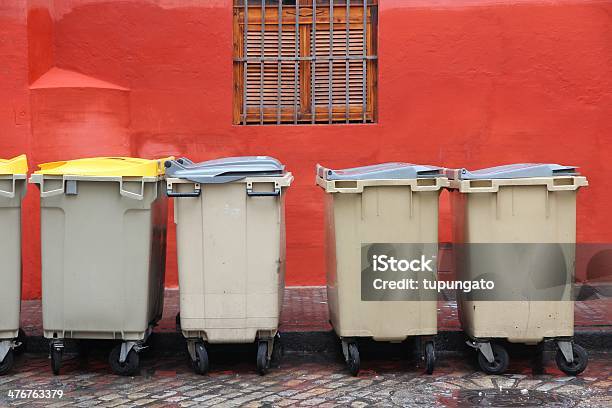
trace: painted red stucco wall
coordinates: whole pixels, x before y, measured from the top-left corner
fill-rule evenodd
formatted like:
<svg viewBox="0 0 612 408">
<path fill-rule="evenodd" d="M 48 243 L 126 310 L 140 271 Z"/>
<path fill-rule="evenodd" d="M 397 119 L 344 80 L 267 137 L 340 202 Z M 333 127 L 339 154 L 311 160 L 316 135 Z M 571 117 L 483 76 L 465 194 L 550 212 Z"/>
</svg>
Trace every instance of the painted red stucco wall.
<svg viewBox="0 0 612 408">
<path fill-rule="evenodd" d="M 557 162 L 580 166 L 592 185 L 580 193 L 578 216 L 578 239 L 582 242 L 612 242 L 612 226 L 608 166 L 612 160 L 612 1 L 379 0 L 379 121 L 371 125 L 263 126 L 232 126 L 232 0 L 183 1 L 173 0 L 107 2 L 86 0 L 0 1 L 0 158 L 27 153 L 31 164 L 80 156 L 125 155 L 148 157 L 184 155 L 196 161 L 231 155 L 269 154 L 282 160 L 296 177 L 287 199 L 287 284 L 294 285 L 324 284 L 322 193 L 314 185 L 314 165 L 319 162 L 335 168 L 387 161 L 404 161 L 473 168 L 513 162 Z M 37 190 L 30 187 L 24 203 L 23 223 L 24 297 L 40 297 L 39 203 Z M 170 219 L 167 285 L 177 284 L 174 226 Z M 450 241 L 449 197 L 441 196 L 440 240 Z"/>
</svg>

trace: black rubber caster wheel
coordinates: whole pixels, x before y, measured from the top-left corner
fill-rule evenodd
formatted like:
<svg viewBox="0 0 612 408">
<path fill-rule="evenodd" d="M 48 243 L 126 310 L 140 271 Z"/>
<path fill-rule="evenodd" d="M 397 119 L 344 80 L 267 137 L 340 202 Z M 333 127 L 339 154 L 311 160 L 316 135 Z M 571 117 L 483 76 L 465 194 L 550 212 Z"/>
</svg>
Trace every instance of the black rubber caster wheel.
<svg viewBox="0 0 612 408">
<path fill-rule="evenodd" d="M 193 370 L 194 368 L 195 373 L 202 375 L 206 374 L 209 370 L 209 359 L 207 351 L 204 344 L 201 342 L 195 343 L 195 360 L 192 360 Z"/>
<path fill-rule="evenodd" d="M 283 356 L 284 354 L 284 348 L 281 341 L 279 336 L 277 336 L 274 340 L 274 344 L 272 354 L 272 356 L 270 364 L 274 367 L 279 367 Z"/>
<path fill-rule="evenodd" d="M 85 360 L 89 358 L 91 350 L 91 344 L 86 340 L 79 340 L 77 344 L 78 354 L 79 357 Z"/>
<path fill-rule="evenodd" d="M 258 345 L 257 356 L 257 370 L 260 375 L 265 375 L 269 369 L 268 348 L 268 341 L 260 341 Z"/>
<path fill-rule="evenodd" d="M 356 343 L 349 343 L 347 347 L 348 347 L 348 363 L 347 361 L 349 371 L 353 376 L 357 376 L 360 370 L 360 357 L 358 347 Z"/>
<path fill-rule="evenodd" d="M 567 362 L 563 354 L 559 348 L 556 354 L 556 363 L 559 369 L 568 375 L 575 376 L 581 373 L 586 369 L 588 362 L 588 354 L 586 350 L 582 347 L 576 344 L 572 344 L 573 356 L 573 362 Z"/>
<path fill-rule="evenodd" d="M 427 342 L 425 345 L 424 354 L 425 366 L 425 370 L 426 374 L 432 374 L 434 370 L 436 358 L 435 355 L 435 350 L 434 343 L 432 342 Z"/>
<path fill-rule="evenodd" d="M 14 364 L 14 352 L 11 348 L 11 351 L 10 349 L 4 358 L 4 359 L 0 364 L 0 375 L 4 375 L 6 374 L 13 368 Z"/>
<path fill-rule="evenodd" d="M 53 346 L 52 345 L 50 349 L 51 365 L 52 371 L 54 375 L 59 375 L 60 373 L 62 362 L 62 358 L 63 352 L 62 348 L 58 348 Z"/>
<path fill-rule="evenodd" d="M 478 353 L 478 362 L 480 367 L 485 373 L 490 374 L 503 374 L 507 370 L 509 363 L 509 356 L 505 348 L 498 344 L 491 344 L 492 349 L 494 357 L 494 361 L 490 363 L 487 360 L 481 352 Z"/>
<path fill-rule="evenodd" d="M 540 342 L 535 348 L 535 350 L 531 360 L 532 374 L 536 375 L 540 375 L 545 374 L 545 342 Z"/>
<path fill-rule="evenodd" d="M 17 343 L 20 343 L 20 345 L 14 349 L 16 355 L 20 355 L 26 352 L 27 350 L 27 338 L 26 334 L 24 330 L 20 328 L 19 330 L 17 340 L 16 338 Z"/>
<path fill-rule="evenodd" d="M 118 375 L 127 376 L 132 376 L 138 374 L 139 370 L 139 355 L 134 349 L 130 350 L 125 361 L 122 364 L 119 360 L 121 352 L 121 344 L 112 349 L 109 356 L 109 363 L 113 372 Z"/>
</svg>

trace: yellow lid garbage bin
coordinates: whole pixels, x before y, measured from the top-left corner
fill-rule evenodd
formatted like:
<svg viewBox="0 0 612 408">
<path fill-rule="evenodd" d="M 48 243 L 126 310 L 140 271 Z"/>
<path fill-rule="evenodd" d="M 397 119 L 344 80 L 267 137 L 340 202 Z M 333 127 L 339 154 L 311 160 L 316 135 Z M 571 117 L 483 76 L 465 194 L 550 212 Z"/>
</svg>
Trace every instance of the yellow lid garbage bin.
<svg viewBox="0 0 612 408">
<path fill-rule="evenodd" d="M 437 332 L 437 292 L 427 290 L 422 284 L 425 279 L 431 284 L 437 281 L 438 221 L 439 193 L 449 185 L 442 168 L 404 163 L 386 163 L 340 170 L 333 170 L 317 165 L 316 183 L 325 191 L 325 230 L 328 304 L 332 326 L 342 342 L 343 353 L 351 373 L 356 376 L 361 365 L 357 340 L 365 337 L 380 341 L 400 342 L 411 336 L 418 336 L 427 373 L 433 372 L 435 361 L 433 337 Z"/>
<path fill-rule="evenodd" d="M 231 157 L 197 163 L 184 158 L 166 162 L 167 195 L 174 198 L 180 296 L 180 324 L 196 372 L 202 374 L 208 371 L 209 365 L 206 344 L 258 342 L 257 369 L 262 375 L 268 370 L 274 351 L 280 350 L 276 341 L 285 280 L 285 216 L 284 203 L 286 191 L 293 181 L 293 177 L 278 160 L 267 156 L 248 156 L 244 157 Z"/>
<path fill-rule="evenodd" d="M 447 174 L 451 179 L 451 204 L 453 219 L 454 258 L 458 279 L 471 281 L 485 279 L 493 283 L 491 290 L 478 294 L 457 293 L 459 314 L 463 329 L 471 340 L 467 343 L 477 349 L 480 367 L 487 373 L 500 374 L 507 369 L 509 358 L 506 350 L 499 340 L 540 346 L 540 351 L 545 340 L 555 341 L 559 347 L 556 360 L 560 370 L 576 376 L 586 368 L 588 358 L 585 350 L 573 342 L 574 328 L 574 303 L 573 294 L 576 230 L 576 197 L 578 189 L 588 185 L 586 178 L 579 175 L 575 167 L 550 164 L 520 163 L 472 171 L 466 169 L 448 170 Z"/>
<path fill-rule="evenodd" d="M 59 374 L 65 339 L 104 339 L 122 341 L 111 352 L 109 362 L 114 372 L 123 375 L 132 375 L 138 372 L 139 364 L 138 353 L 162 314 L 165 266 L 167 214 L 167 200 L 164 193 L 164 159 L 152 160 L 123 157 L 99 157 L 41 164 L 29 181 L 39 186 L 41 203 L 42 303 L 44 337 L 50 339 L 51 366 L 54 373 Z"/>
<path fill-rule="evenodd" d="M 25 154 L 11 159 L 0 159 L 0 259 L 2 259 L 2 266 L 0 270 L 0 375 L 5 374 L 14 366 L 14 353 L 24 349 L 25 336 L 20 327 L 21 273 L 21 206 L 22 200 L 26 193 L 26 180 L 28 169 L 27 159 Z"/>
</svg>

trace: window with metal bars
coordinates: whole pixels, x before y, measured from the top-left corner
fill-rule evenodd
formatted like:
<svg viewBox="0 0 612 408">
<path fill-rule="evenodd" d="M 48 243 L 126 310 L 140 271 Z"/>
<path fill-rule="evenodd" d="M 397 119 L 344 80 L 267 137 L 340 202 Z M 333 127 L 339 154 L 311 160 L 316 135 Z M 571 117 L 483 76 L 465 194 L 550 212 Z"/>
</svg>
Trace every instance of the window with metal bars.
<svg viewBox="0 0 612 408">
<path fill-rule="evenodd" d="M 234 0 L 234 100 L 233 119 L 235 124 L 367 123 L 376 121 L 377 43 L 377 0 Z"/>
</svg>

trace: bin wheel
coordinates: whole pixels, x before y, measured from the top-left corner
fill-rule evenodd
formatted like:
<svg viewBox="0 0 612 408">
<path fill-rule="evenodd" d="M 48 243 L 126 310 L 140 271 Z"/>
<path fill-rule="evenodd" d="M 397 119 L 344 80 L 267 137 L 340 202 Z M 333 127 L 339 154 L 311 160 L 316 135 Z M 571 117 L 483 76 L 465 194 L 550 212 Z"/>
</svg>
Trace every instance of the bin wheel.
<svg viewBox="0 0 612 408">
<path fill-rule="evenodd" d="M 588 355 L 586 350 L 581 346 L 576 344 L 572 344 L 573 358 L 573 362 L 567 362 L 561 350 L 558 350 L 556 354 L 556 363 L 559 369 L 565 373 L 573 376 L 577 375 L 581 373 L 586 369 L 588 362 Z"/>
<path fill-rule="evenodd" d="M 91 348 L 91 344 L 86 340 L 79 340 L 77 344 L 79 358 L 80 357 L 84 359 L 88 359 L 90 354 Z"/>
<path fill-rule="evenodd" d="M 13 349 L 9 350 L 4 359 L 0 364 L 0 375 L 2 375 L 6 374 L 11 370 L 14 365 L 14 354 Z"/>
<path fill-rule="evenodd" d="M 432 374 L 434 370 L 435 362 L 436 358 L 435 357 L 435 348 L 433 342 L 426 342 L 425 347 L 424 356 L 426 364 L 426 371 L 425 369 L 426 374 Z"/>
<path fill-rule="evenodd" d="M 209 359 L 207 351 L 204 344 L 201 342 L 195 343 L 195 360 L 192 360 L 192 364 L 195 372 L 198 374 L 202 375 L 206 374 L 209 370 Z"/>
<path fill-rule="evenodd" d="M 62 358 L 63 352 L 61 348 L 57 348 L 52 345 L 50 349 L 51 365 L 52 371 L 54 375 L 59 375 L 62 363 Z"/>
<path fill-rule="evenodd" d="M 535 375 L 540 375 L 545 373 L 545 344 L 543 340 L 535 347 L 535 351 L 532 358 L 532 373 Z"/>
<path fill-rule="evenodd" d="M 348 349 L 348 360 L 347 362 L 349 371 L 353 376 L 357 376 L 359 372 L 360 368 L 360 357 L 358 347 L 356 343 L 350 343 L 347 345 Z"/>
<path fill-rule="evenodd" d="M 507 369 L 509 364 L 509 356 L 505 348 L 498 344 L 491 344 L 492 349 L 494 357 L 494 361 L 491 363 L 488 362 L 484 355 L 480 352 L 478 354 L 478 362 L 480 367 L 485 373 L 490 374 L 500 374 L 504 373 Z"/>
<path fill-rule="evenodd" d="M 16 355 L 20 355 L 26 352 L 27 350 L 27 338 L 26 334 L 24 330 L 20 328 L 18 334 L 18 336 L 16 340 L 18 343 L 22 343 L 19 346 L 14 349 Z"/>
<path fill-rule="evenodd" d="M 119 362 L 121 351 L 121 344 L 113 348 L 109 356 L 109 363 L 113 372 L 118 375 L 126 376 L 130 376 L 138 374 L 139 369 L 139 355 L 134 349 L 130 350 L 124 363 Z"/>
<path fill-rule="evenodd" d="M 271 363 L 274 367 L 279 367 L 280 365 L 281 360 L 284 354 L 284 349 L 279 337 L 277 336 L 274 341 Z"/>
<path fill-rule="evenodd" d="M 268 341 L 260 341 L 258 345 L 257 356 L 257 370 L 260 375 L 265 375 L 269 369 L 268 350 Z"/>
</svg>

